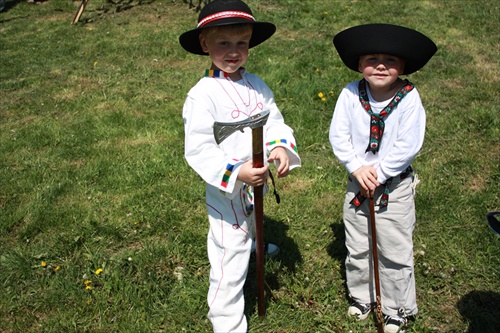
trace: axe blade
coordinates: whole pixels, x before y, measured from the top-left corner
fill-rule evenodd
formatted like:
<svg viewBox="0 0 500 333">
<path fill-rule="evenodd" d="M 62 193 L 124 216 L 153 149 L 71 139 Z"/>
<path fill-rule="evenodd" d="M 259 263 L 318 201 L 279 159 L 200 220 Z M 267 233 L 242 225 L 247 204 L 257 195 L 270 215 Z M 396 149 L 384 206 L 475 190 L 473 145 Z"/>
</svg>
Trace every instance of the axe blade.
<svg viewBox="0 0 500 333">
<path fill-rule="evenodd" d="M 252 129 L 263 127 L 267 122 L 270 113 L 271 112 L 267 110 L 252 116 L 242 121 L 234 122 L 214 122 L 213 129 L 214 137 L 218 145 L 235 132 L 239 130 L 239 131 L 243 132 L 244 128 L 248 127 Z"/>
</svg>

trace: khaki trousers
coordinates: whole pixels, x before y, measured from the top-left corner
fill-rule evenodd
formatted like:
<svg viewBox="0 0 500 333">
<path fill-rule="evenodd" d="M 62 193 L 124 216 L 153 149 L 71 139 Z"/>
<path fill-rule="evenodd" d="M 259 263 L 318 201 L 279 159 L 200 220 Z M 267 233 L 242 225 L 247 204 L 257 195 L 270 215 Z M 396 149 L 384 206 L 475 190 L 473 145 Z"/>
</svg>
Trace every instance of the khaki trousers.
<svg viewBox="0 0 500 333">
<path fill-rule="evenodd" d="M 414 175 L 409 175 L 401 181 L 400 177 L 395 177 L 389 187 L 390 191 L 388 207 L 384 208 L 377 205 L 383 192 L 383 186 L 379 187 L 375 194 L 375 213 L 381 294 L 382 311 L 386 315 L 397 315 L 399 310 L 409 315 L 415 315 L 418 311 L 416 300 L 416 293 L 414 272 L 412 235 L 415 227 L 414 186 Z M 360 189 L 359 184 L 355 179 L 349 180 L 344 205 L 344 212 L 343 216 L 345 227 L 347 253 L 346 264 L 346 278 L 350 297 L 355 301 L 361 303 L 376 303 L 371 244 L 371 234 L 369 216 L 369 200 L 367 200 L 356 210 L 354 206 L 349 203 Z"/>
</svg>

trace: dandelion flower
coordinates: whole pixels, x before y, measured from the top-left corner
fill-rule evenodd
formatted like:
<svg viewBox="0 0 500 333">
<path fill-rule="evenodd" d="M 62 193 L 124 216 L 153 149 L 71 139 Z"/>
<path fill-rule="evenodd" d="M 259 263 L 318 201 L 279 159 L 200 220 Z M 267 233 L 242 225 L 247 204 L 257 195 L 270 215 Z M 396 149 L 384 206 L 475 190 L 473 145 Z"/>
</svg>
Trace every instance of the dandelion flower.
<svg viewBox="0 0 500 333">
<path fill-rule="evenodd" d="M 324 99 L 324 95 L 323 92 L 319 92 L 318 95 L 318 97 L 322 99 L 323 97 Z"/>
<path fill-rule="evenodd" d="M 42 267 L 46 267 L 47 265 L 48 264 L 44 261 L 42 261 L 41 264 Z"/>
<path fill-rule="evenodd" d="M 97 275 L 99 275 L 103 270 L 104 269 L 100 268 L 96 270 L 95 273 Z"/>
<path fill-rule="evenodd" d="M 88 291 L 92 290 L 92 286 L 88 285 L 86 286 L 86 290 L 90 290 Z"/>
<path fill-rule="evenodd" d="M 85 280 L 84 283 L 85 286 L 87 286 L 93 283 L 92 282 L 91 280 Z"/>
<path fill-rule="evenodd" d="M 96 60 L 93 64 L 94 68 L 98 63 Z"/>
<path fill-rule="evenodd" d="M 56 266 L 54 269 L 54 271 L 59 271 L 60 270 L 60 266 Z"/>
</svg>

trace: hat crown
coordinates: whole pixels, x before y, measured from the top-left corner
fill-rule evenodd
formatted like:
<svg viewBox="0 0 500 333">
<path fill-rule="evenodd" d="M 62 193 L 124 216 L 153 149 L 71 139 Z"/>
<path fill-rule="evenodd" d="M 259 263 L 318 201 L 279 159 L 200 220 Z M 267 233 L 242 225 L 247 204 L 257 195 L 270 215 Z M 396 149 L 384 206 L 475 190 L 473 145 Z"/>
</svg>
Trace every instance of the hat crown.
<svg viewBox="0 0 500 333">
<path fill-rule="evenodd" d="M 207 55 L 200 46 L 199 37 L 201 30 L 208 28 L 223 26 L 242 24 L 250 24 L 253 26 L 251 38 L 249 42 L 249 48 L 255 47 L 263 42 L 273 35 L 276 30 L 276 26 L 269 22 L 260 22 L 255 19 L 252 12 L 247 4 L 240 0 L 214 0 L 206 5 L 199 14 L 197 27 L 184 33 L 179 37 L 179 41 L 182 47 L 189 52 L 200 55 Z"/>
<path fill-rule="evenodd" d="M 253 13 L 247 4 L 240 0 L 217 0 L 208 3 L 201 11 L 198 18 L 198 28 L 202 27 L 210 22 L 230 17 L 235 17 L 246 18 L 251 21 L 254 21 Z"/>
<path fill-rule="evenodd" d="M 410 74 L 422 68 L 435 53 L 437 51 L 437 47 L 433 41 L 418 31 L 405 27 L 388 24 L 375 23 L 356 26 L 352 27 L 340 32 L 334 37 L 333 42 L 342 60 L 347 67 L 358 72 L 358 64 L 360 56 L 368 54 L 388 54 L 405 59 L 405 66 L 403 74 Z"/>
</svg>

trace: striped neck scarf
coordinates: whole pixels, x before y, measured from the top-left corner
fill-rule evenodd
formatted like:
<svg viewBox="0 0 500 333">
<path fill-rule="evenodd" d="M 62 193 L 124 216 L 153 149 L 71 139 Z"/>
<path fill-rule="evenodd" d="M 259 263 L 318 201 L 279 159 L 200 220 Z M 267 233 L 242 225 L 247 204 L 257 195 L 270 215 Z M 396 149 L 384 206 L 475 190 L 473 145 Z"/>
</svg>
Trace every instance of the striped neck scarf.
<svg viewBox="0 0 500 333">
<path fill-rule="evenodd" d="M 363 107 L 370 116 L 371 117 L 370 126 L 370 138 L 368 146 L 365 152 L 371 151 L 375 155 L 379 150 L 385 126 L 384 119 L 388 117 L 401 100 L 414 88 L 413 84 L 406 80 L 404 86 L 399 90 L 391 101 L 378 115 L 373 112 L 370 105 L 366 87 L 366 80 L 362 79 L 358 84 L 359 96 L 360 101 Z"/>
</svg>

